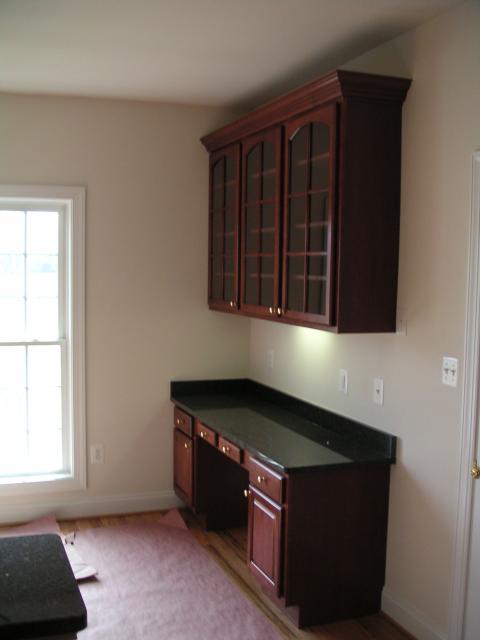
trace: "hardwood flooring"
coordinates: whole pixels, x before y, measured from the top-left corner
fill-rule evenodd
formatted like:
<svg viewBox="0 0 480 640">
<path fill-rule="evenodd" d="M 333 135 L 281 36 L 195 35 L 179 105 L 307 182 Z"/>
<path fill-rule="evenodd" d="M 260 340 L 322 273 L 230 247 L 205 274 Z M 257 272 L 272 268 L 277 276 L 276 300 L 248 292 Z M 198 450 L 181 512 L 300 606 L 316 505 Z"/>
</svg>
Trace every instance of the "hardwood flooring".
<svg viewBox="0 0 480 640">
<path fill-rule="evenodd" d="M 263 593 L 256 581 L 251 577 L 245 561 L 246 555 L 246 529 L 232 529 L 216 532 L 204 532 L 193 515 L 187 510 L 181 510 L 182 514 L 189 528 L 194 536 L 244 593 L 272 622 L 286 640 L 415 640 L 412 636 L 400 628 L 384 614 L 380 614 L 301 630 L 297 629 L 289 620 Z M 65 521 L 60 521 L 60 527 L 64 533 L 98 527 L 105 527 L 139 521 L 155 521 L 162 517 L 163 512 L 149 512 L 151 513 L 117 516 L 111 516 Z"/>
</svg>

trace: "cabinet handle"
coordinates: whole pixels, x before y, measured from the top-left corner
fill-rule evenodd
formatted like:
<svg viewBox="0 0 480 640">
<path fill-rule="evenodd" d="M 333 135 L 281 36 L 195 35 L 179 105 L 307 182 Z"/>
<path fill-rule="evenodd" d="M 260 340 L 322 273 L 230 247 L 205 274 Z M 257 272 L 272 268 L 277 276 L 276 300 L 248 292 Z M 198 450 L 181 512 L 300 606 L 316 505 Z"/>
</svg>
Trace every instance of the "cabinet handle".
<svg viewBox="0 0 480 640">
<path fill-rule="evenodd" d="M 184 444 L 184 448 L 187 449 L 189 448 L 188 443 L 185 442 Z"/>
<path fill-rule="evenodd" d="M 230 451 L 230 447 L 226 446 L 222 446 L 222 449 L 223 453 L 229 453 Z"/>
<path fill-rule="evenodd" d="M 234 301 L 230 301 L 229 305 L 230 305 L 231 308 L 235 308 L 236 306 L 236 302 Z"/>
<path fill-rule="evenodd" d="M 269 307 L 269 313 L 272 314 L 274 313 L 274 311 L 273 307 Z"/>
<path fill-rule="evenodd" d="M 283 312 L 282 308 L 278 307 L 277 310 L 277 316 L 281 316 L 283 313 Z"/>
<path fill-rule="evenodd" d="M 257 481 L 260 485 L 261 484 L 266 482 L 266 478 L 263 476 L 258 475 L 257 477 Z"/>
<path fill-rule="evenodd" d="M 200 431 L 200 437 L 203 438 L 205 437 L 205 433 L 202 431 Z"/>
<path fill-rule="evenodd" d="M 176 420 L 176 424 L 179 425 L 181 424 L 181 421 L 178 417 Z"/>
<path fill-rule="evenodd" d="M 246 488 L 244 491 L 244 494 L 245 498 L 248 498 L 249 492 Z"/>
</svg>

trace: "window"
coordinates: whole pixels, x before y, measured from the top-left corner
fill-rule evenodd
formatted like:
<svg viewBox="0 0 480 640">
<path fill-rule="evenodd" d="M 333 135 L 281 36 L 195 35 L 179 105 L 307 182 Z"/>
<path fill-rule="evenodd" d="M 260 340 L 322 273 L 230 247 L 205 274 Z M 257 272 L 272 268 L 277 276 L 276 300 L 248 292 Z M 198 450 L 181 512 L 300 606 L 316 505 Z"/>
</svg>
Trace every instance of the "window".
<svg viewBox="0 0 480 640">
<path fill-rule="evenodd" d="M 85 485 L 84 319 L 84 190 L 80 188 L 46 187 L 14 187 L 0 186 L 0 490 L 45 489 L 45 483 L 54 488 L 79 488 Z"/>
</svg>

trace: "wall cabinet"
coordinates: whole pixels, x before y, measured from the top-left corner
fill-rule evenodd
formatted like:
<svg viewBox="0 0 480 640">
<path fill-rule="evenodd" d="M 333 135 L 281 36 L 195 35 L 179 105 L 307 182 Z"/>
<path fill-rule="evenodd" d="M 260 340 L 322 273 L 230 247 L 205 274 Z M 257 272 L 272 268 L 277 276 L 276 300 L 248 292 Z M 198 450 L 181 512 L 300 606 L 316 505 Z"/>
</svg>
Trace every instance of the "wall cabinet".
<svg viewBox="0 0 480 640">
<path fill-rule="evenodd" d="M 204 137 L 202 141 L 211 155 L 210 188 L 210 231 L 209 306 L 214 309 L 341 332 L 395 331 L 399 232 L 401 129 L 402 106 L 411 80 L 341 71 L 336 71 L 285 96 Z"/>
</svg>

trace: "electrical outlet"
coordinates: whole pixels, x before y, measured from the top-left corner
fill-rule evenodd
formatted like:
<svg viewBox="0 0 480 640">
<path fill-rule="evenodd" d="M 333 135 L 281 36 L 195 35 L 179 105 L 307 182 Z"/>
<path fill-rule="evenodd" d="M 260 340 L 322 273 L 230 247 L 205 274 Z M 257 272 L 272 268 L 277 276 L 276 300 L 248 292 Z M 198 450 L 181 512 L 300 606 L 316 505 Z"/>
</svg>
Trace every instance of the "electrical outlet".
<svg viewBox="0 0 480 640">
<path fill-rule="evenodd" d="M 443 357 L 442 366 L 442 383 L 445 385 L 455 387 L 457 386 L 458 366 L 458 359 L 451 357 Z"/>
<path fill-rule="evenodd" d="M 95 445 L 91 445 L 90 450 L 90 460 L 91 464 L 104 464 L 104 444 L 97 444 Z"/>
<path fill-rule="evenodd" d="M 373 389 L 373 402 L 378 405 L 383 406 L 383 402 L 384 384 L 382 378 L 374 378 Z"/>
<path fill-rule="evenodd" d="M 339 372 L 339 391 L 342 393 L 347 394 L 348 390 L 348 371 L 344 369 L 340 369 Z"/>
<path fill-rule="evenodd" d="M 273 370 L 274 368 L 274 359 L 275 353 L 273 349 L 269 349 L 268 351 L 267 349 L 267 367 L 268 369 Z"/>
</svg>

